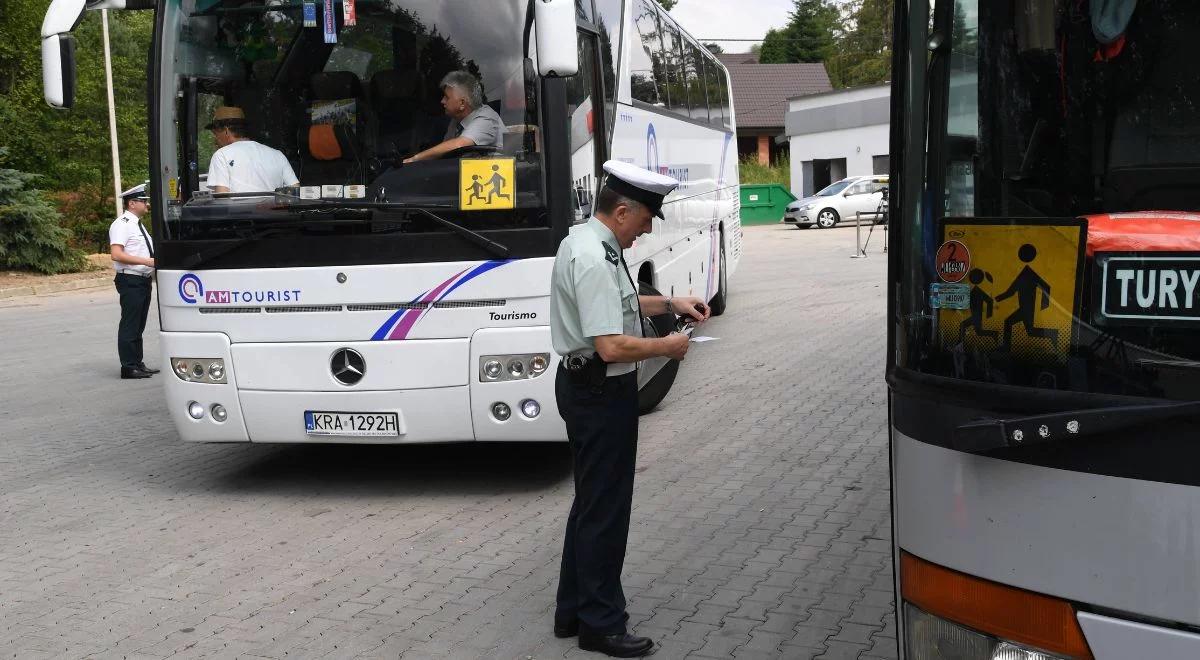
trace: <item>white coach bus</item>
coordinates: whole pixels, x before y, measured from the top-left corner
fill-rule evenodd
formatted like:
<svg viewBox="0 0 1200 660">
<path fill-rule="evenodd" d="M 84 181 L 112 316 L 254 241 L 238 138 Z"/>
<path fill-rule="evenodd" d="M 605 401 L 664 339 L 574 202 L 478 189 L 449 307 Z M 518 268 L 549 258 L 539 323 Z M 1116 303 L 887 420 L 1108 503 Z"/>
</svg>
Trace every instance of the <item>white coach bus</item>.
<svg viewBox="0 0 1200 660">
<path fill-rule="evenodd" d="M 324 0 L 315 3 L 262 0 L 104 0 L 85 4 L 87 9 L 143 9 L 157 12 L 150 73 L 152 199 L 166 402 L 181 437 L 188 441 L 405 443 L 566 439 L 554 402 L 554 366 L 548 322 L 551 266 L 559 242 L 589 215 L 603 161 L 612 158 L 671 174 L 684 182 L 664 207 L 666 217 L 625 256 L 643 290 L 705 297 L 721 313 L 740 250 L 736 152 L 727 73 L 721 65 L 648 0 Z M 215 145 L 205 126 L 220 105 L 243 108 L 252 139 L 284 152 L 300 180 L 300 187 L 244 194 L 214 194 L 201 185 Z M 464 149 L 437 160 L 403 164 L 403 158 L 441 140 L 446 131 L 439 81 L 456 69 L 474 73 L 505 126 L 502 147 Z M 81 0 L 53 0 L 42 28 L 45 95 L 51 106 L 71 107 L 74 90 L 74 26 L 86 8 Z M 642 408 L 653 408 L 667 393 L 679 365 L 665 361 L 641 366 Z M 648 332 L 668 332 L 671 319 L 646 319 Z"/>
</svg>

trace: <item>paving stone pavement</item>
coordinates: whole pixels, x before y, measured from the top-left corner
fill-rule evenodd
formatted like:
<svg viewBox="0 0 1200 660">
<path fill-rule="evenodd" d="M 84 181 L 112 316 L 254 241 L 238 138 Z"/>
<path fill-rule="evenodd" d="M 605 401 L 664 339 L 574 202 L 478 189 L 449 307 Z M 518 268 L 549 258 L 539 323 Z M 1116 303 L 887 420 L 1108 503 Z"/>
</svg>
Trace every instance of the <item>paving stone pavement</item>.
<svg viewBox="0 0 1200 660">
<path fill-rule="evenodd" d="M 0 356 L 7 372 L 0 388 L 0 658 L 594 658 L 550 634 L 561 534 L 572 493 L 568 453 L 562 445 L 388 447 L 191 445 L 178 441 L 163 409 L 160 381 L 119 381 L 115 369 L 116 296 L 111 289 L 0 302 Z M 875 237 L 871 258 L 851 260 L 853 229 L 805 230 L 767 226 L 746 228 L 743 265 L 731 279 L 730 311 L 701 330 L 720 341 L 694 345 L 672 392 L 659 410 L 642 419 L 633 520 L 624 578 L 632 629 L 659 641 L 658 658 L 894 658 L 896 641 L 892 587 L 884 367 L 884 260 Z M 156 328 L 149 328 L 146 355 L 157 356 Z"/>
</svg>

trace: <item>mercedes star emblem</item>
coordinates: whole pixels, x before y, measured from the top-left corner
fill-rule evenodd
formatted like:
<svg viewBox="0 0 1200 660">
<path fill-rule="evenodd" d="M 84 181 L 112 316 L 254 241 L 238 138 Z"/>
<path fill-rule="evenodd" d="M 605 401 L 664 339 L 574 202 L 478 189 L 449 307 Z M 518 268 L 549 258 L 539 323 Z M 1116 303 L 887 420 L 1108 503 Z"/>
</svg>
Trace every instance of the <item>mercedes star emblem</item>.
<svg viewBox="0 0 1200 660">
<path fill-rule="evenodd" d="M 330 363 L 332 375 L 341 384 L 351 386 L 361 381 L 366 372 L 365 361 L 362 355 L 353 349 L 344 348 L 336 351 L 333 355 Z"/>
</svg>

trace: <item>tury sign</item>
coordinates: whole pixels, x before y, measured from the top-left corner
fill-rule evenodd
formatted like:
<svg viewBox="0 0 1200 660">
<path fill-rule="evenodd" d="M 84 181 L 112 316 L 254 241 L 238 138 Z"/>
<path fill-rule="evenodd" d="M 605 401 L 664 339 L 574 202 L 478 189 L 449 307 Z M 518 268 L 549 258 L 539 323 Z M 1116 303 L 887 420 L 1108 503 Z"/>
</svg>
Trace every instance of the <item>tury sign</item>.
<svg viewBox="0 0 1200 660">
<path fill-rule="evenodd" d="M 1095 321 L 1100 324 L 1158 324 L 1174 322 L 1189 324 L 1200 322 L 1200 253 L 1163 253 L 1099 252 L 1095 256 L 1098 303 Z"/>
</svg>

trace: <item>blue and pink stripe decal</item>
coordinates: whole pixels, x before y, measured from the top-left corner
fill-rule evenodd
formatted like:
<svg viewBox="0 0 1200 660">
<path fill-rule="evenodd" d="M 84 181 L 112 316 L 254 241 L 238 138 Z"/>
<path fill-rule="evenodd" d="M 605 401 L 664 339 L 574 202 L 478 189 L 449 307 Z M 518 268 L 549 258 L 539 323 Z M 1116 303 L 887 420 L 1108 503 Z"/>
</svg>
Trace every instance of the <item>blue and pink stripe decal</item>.
<svg viewBox="0 0 1200 660">
<path fill-rule="evenodd" d="M 495 260 L 486 262 L 475 267 L 462 270 L 432 289 L 417 296 L 411 303 L 427 303 L 423 308 L 402 309 L 393 314 L 372 336 L 371 341 L 405 340 L 415 325 L 432 309 L 433 303 L 440 302 L 461 286 L 490 271 L 511 262 L 511 260 Z"/>
</svg>

